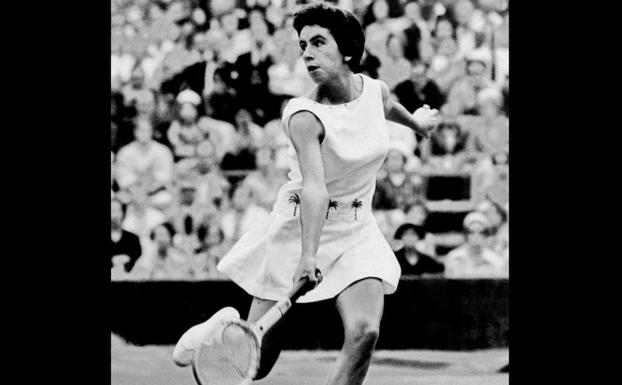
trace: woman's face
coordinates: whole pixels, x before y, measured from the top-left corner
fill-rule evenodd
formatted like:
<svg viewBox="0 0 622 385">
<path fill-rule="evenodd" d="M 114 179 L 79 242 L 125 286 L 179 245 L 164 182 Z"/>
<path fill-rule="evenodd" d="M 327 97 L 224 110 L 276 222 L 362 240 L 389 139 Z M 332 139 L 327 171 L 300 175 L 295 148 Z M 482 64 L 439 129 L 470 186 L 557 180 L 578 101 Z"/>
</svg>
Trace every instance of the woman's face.
<svg viewBox="0 0 622 385">
<path fill-rule="evenodd" d="M 328 80 L 337 76 L 343 71 L 345 63 L 336 41 L 328 29 L 317 25 L 310 25 L 302 28 L 299 38 L 299 45 L 302 51 L 302 57 L 312 81 L 317 84 L 321 84 Z"/>
</svg>

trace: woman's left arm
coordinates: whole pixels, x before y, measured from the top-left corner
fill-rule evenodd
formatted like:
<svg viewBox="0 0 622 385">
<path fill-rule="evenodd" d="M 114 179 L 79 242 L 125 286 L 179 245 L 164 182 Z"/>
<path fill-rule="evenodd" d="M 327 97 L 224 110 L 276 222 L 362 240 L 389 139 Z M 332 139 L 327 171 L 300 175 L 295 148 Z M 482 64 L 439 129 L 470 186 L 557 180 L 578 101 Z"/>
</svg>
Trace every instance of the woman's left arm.
<svg viewBox="0 0 622 385">
<path fill-rule="evenodd" d="M 435 128 L 438 118 L 438 110 L 434 109 L 430 109 L 427 105 L 418 109 L 412 114 L 403 106 L 398 102 L 391 98 L 389 89 L 385 82 L 381 82 L 382 98 L 384 109 L 386 119 L 399 124 L 409 127 L 417 134 L 425 138 L 429 138 L 429 132 Z"/>
</svg>

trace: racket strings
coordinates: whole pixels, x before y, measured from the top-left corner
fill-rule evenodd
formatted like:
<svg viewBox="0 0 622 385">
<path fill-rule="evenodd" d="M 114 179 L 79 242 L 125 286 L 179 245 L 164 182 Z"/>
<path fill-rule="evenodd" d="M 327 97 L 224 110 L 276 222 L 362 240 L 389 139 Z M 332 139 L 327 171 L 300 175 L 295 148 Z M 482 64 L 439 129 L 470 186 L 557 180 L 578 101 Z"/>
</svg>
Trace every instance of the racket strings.
<svg viewBox="0 0 622 385">
<path fill-rule="evenodd" d="M 223 333 L 223 345 L 226 346 L 227 352 L 231 365 L 241 377 L 245 377 L 249 373 L 254 356 L 254 347 L 251 339 L 246 334 L 245 330 L 234 325 L 230 325 Z"/>
<path fill-rule="evenodd" d="M 197 382 L 202 385 L 232 385 L 251 384 L 258 362 L 259 352 L 252 332 L 244 327 L 236 324 L 225 325 L 220 333 L 220 337 L 207 344 L 200 346 L 193 368 Z"/>
</svg>

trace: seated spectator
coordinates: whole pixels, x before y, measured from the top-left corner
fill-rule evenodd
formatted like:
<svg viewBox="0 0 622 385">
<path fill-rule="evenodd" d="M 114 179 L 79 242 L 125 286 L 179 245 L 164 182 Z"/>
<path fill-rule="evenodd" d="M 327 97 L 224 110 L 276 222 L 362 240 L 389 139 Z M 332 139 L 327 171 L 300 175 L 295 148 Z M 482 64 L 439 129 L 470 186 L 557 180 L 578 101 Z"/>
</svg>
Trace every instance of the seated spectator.
<svg viewBox="0 0 622 385">
<path fill-rule="evenodd" d="M 298 97 L 303 96 L 313 89 L 315 85 L 308 75 L 305 63 L 298 55 L 286 54 L 281 61 L 275 62 L 268 68 L 269 85 L 269 90 L 271 94 L 281 97 Z"/>
<path fill-rule="evenodd" d="M 394 90 L 395 86 L 409 78 L 408 72 L 409 73 L 411 66 L 409 61 L 404 56 L 403 44 L 404 44 L 402 35 L 398 34 L 390 33 L 387 38 L 386 45 L 386 55 L 381 61 L 381 65 L 378 71 L 378 78 L 386 83 L 390 90 Z"/>
<path fill-rule="evenodd" d="M 168 204 L 170 204 L 172 199 L 172 194 L 168 191 L 162 192 L 162 194 L 149 194 L 144 185 L 140 182 L 137 182 L 120 191 L 117 195 L 121 201 L 127 205 L 127 213 L 122 226 L 124 230 L 131 232 L 137 235 L 141 241 L 141 246 L 144 246 L 144 242 L 153 228 L 158 225 L 164 222 L 166 217 L 164 213 Z M 166 202 L 162 202 L 164 197 Z"/>
<path fill-rule="evenodd" d="M 234 148 L 226 153 L 223 157 L 221 163 L 221 168 L 223 171 L 236 170 L 252 170 L 256 169 L 256 161 L 255 154 L 257 149 L 261 144 L 263 140 L 263 129 L 253 122 L 249 113 L 242 108 L 236 115 L 236 134 Z M 231 176 L 227 178 L 232 185 L 243 179 L 238 176 Z"/>
<path fill-rule="evenodd" d="M 247 29 L 240 29 L 240 15 L 239 10 L 233 10 L 233 9 L 218 15 L 219 27 L 217 30 L 220 36 L 220 40 L 222 44 L 222 50 L 221 55 L 222 59 L 230 63 L 234 63 L 241 54 L 250 50 L 251 38 L 251 32 Z"/>
<path fill-rule="evenodd" d="M 218 68 L 220 64 L 214 56 L 214 52 L 210 46 L 210 42 L 206 33 L 198 32 L 192 38 L 192 47 L 197 59 L 194 63 L 185 67 L 173 76 L 161 83 L 161 90 L 178 95 L 184 88 L 190 89 L 198 95 L 204 96 L 211 92 L 213 75 L 214 71 Z"/>
<path fill-rule="evenodd" d="M 124 220 L 127 208 L 119 199 L 113 198 L 111 201 L 111 236 L 110 249 L 111 269 L 114 267 L 113 260 L 120 264 L 124 273 L 129 273 L 132 269 L 134 265 L 141 255 L 142 251 L 138 236 L 121 228 Z"/>
<path fill-rule="evenodd" d="M 208 139 L 197 146 L 195 157 L 185 159 L 177 163 L 176 167 L 178 175 L 185 175 L 193 181 L 196 188 L 196 203 L 203 207 L 209 212 L 220 209 L 225 206 L 230 185 L 225 177 L 223 176 L 216 159 L 216 151 L 214 146 Z"/>
<path fill-rule="evenodd" d="M 509 181 L 508 176 L 509 134 L 509 119 L 500 113 L 502 98 L 500 92 L 494 89 L 488 89 L 481 92 L 478 96 L 478 104 L 481 116 L 467 118 L 462 116 L 463 126 L 470 130 L 467 151 L 472 162 L 476 162 L 473 170 L 472 181 L 472 198 L 478 201 L 489 195 L 494 196 L 501 204 L 508 200 Z"/>
<path fill-rule="evenodd" d="M 207 116 L 215 120 L 224 121 L 230 124 L 235 124 L 235 114 L 241 109 L 233 87 L 232 86 L 233 81 L 230 77 L 229 70 L 222 67 L 214 69 L 213 78 L 213 83 L 210 91 L 205 97 L 205 112 Z M 200 118 L 204 119 L 205 117 Z"/>
<path fill-rule="evenodd" d="M 254 197 L 252 191 L 246 184 L 241 184 L 232 190 L 231 207 L 224 212 L 221 219 L 221 226 L 225 236 L 225 241 L 230 248 L 245 232 L 256 226 L 261 226 L 267 219 L 270 213 L 264 208 L 253 203 Z"/>
<path fill-rule="evenodd" d="M 479 203 L 476 208 L 477 211 L 483 213 L 487 218 L 490 224 L 490 232 L 493 237 L 495 237 L 500 229 L 507 223 L 507 215 L 504 208 L 499 204 L 489 199 L 485 199 Z M 494 238 L 493 243 L 494 245 Z"/>
<path fill-rule="evenodd" d="M 111 84 L 113 85 L 113 89 L 119 89 L 121 85 L 127 83 L 130 79 L 132 75 L 132 71 L 135 67 L 136 59 L 133 54 L 126 49 L 123 44 L 118 44 L 116 48 L 111 51 Z"/>
<path fill-rule="evenodd" d="M 410 68 L 410 78 L 399 83 L 395 86 L 394 93 L 398 100 L 409 112 L 413 113 L 417 109 L 424 106 L 426 104 L 435 109 L 440 109 L 443 104 L 445 99 L 436 83 L 427 76 L 428 69 L 428 65 L 422 62 L 414 62 Z"/>
<path fill-rule="evenodd" d="M 275 163 L 275 152 L 271 148 L 266 146 L 259 149 L 256 154 L 256 160 L 257 170 L 251 171 L 242 182 L 249 187 L 255 199 L 256 204 L 270 211 L 276 200 L 279 189 L 287 180 L 286 174 L 282 171 L 277 169 Z"/>
<path fill-rule="evenodd" d="M 168 131 L 173 120 L 175 120 L 174 112 L 175 96 L 172 94 L 155 93 L 155 105 L 154 112 L 152 115 L 153 139 L 166 146 L 172 151 L 173 147 L 169 141 L 168 136 Z"/>
<path fill-rule="evenodd" d="M 421 52 L 422 60 L 429 63 L 429 67 L 428 76 L 438 85 L 441 92 L 445 95 L 457 80 L 464 75 L 465 69 L 464 61 L 459 55 L 454 26 L 451 20 L 446 17 L 441 17 L 436 20 L 435 28 L 432 33 L 432 37 L 430 41 L 422 41 L 420 50 Z"/>
<path fill-rule="evenodd" d="M 190 272 L 190 278 L 197 279 L 228 280 L 227 276 L 217 270 L 216 267 L 220 260 L 228 250 L 224 241 L 225 237 L 223 231 L 218 225 L 214 224 L 200 227 L 198 232 L 199 238 L 199 247 L 195 250 L 195 254 L 192 261 Z"/>
<path fill-rule="evenodd" d="M 425 228 L 429 214 L 429 210 L 424 200 L 418 199 L 411 205 L 406 207 L 405 213 L 405 217 L 402 223 L 410 223 Z M 433 234 L 426 231 L 420 240 L 417 245 L 418 250 L 429 255 L 434 256 L 436 255 L 436 238 Z"/>
<path fill-rule="evenodd" d="M 420 44 L 422 40 L 426 41 L 430 39 L 430 32 L 427 23 L 422 17 L 419 3 L 415 0 L 411 0 L 406 3 L 404 7 L 404 18 L 408 26 L 403 31 L 405 38 L 404 56 L 410 61 L 417 61 L 421 59 L 420 48 Z"/>
<path fill-rule="evenodd" d="M 450 9 L 450 13 L 456 23 L 456 40 L 458 44 L 460 55 L 463 56 L 470 54 L 478 45 L 478 41 L 482 39 L 481 33 L 482 33 L 486 23 L 485 17 L 481 11 L 477 9 L 471 0 L 458 0 Z"/>
<path fill-rule="evenodd" d="M 468 134 L 461 130 L 459 123 L 449 121 L 445 121 L 440 124 L 438 129 L 432 133 L 430 142 L 430 157 L 429 161 L 432 169 L 457 172 L 462 170 L 467 160 L 466 148 L 468 139 Z"/>
<path fill-rule="evenodd" d="M 173 225 L 169 223 L 164 223 L 155 227 L 150 233 L 149 239 L 152 241 L 145 247 L 143 255 L 137 262 L 131 273 L 134 279 L 153 280 L 178 280 L 187 278 L 189 269 L 188 256 L 184 251 L 174 246 L 173 239 L 175 232 Z"/>
<path fill-rule="evenodd" d="M 507 116 L 503 115 L 501 110 L 503 101 L 501 92 L 493 88 L 487 88 L 478 93 L 477 98 L 477 110 L 480 116 L 471 120 L 472 145 L 477 152 L 490 155 L 502 152 L 507 152 L 509 149 L 509 121 Z"/>
<path fill-rule="evenodd" d="M 132 142 L 134 138 L 133 129 L 134 131 L 134 123 L 132 119 L 135 115 L 134 106 L 127 107 L 124 101 L 123 96 L 120 92 L 111 92 L 111 127 L 114 131 L 112 132 L 111 149 L 113 152 L 117 153 L 120 148 Z"/>
<path fill-rule="evenodd" d="M 147 89 L 144 78 L 144 72 L 140 66 L 136 65 L 135 66 L 132 71 L 130 80 L 121 90 L 125 104 L 127 107 L 135 105 L 137 97 Z"/>
<path fill-rule="evenodd" d="M 271 55 L 274 49 L 271 43 L 267 23 L 264 21 L 251 24 L 252 34 L 250 51 L 240 55 L 235 62 L 235 70 L 237 74 L 235 81 L 235 90 L 241 105 L 245 109 L 251 114 L 253 121 L 260 125 L 263 125 L 275 117 L 278 113 L 274 105 L 274 98 L 269 89 L 269 80 L 268 69 L 272 66 L 273 62 Z"/>
<path fill-rule="evenodd" d="M 201 99 L 199 95 L 193 91 L 189 90 L 183 90 L 177 97 L 177 103 L 179 110 L 179 119 L 172 122 L 167 133 L 168 139 L 173 148 L 173 153 L 176 161 L 194 155 L 197 145 L 204 139 L 204 135 L 198 125 L 198 115 L 197 106 L 201 103 Z"/>
<path fill-rule="evenodd" d="M 455 278 L 459 279 L 468 278 L 503 278 L 508 277 L 507 265 L 502 256 L 487 246 L 487 237 L 489 236 L 490 224 L 487 218 L 484 214 L 477 212 L 470 212 L 464 219 L 464 227 L 466 243 L 450 251 L 446 257 L 445 264 L 445 276 L 448 278 Z"/>
<path fill-rule="evenodd" d="M 373 208 L 377 210 L 389 210 L 398 209 L 404 212 L 406 207 L 413 204 L 419 198 L 423 196 L 422 186 L 417 184 L 415 178 L 405 172 L 405 166 L 407 158 L 402 152 L 396 149 L 390 149 L 385 160 L 387 174 L 378 180 L 372 204 Z"/>
<path fill-rule="evenodd" d="M 164 81 L 171 78 L 196 61 L 196 57 L 192 51 L 192 35 L 195 33 L 192 21 L 186 18 L 181 20 L 181 25 L 175 28 L 176 34 L 173 39 L 172 46 L 165 49 L 166 53 L 155 72 L 153 77 L 159 81 Z"/>
<path fill-rule="evenodd" d="M 509 200 L 509 175 L 508 154 L 505 152 L 500 152 L 487 157 L 481 158 L 475 169 L 473 170 L 471 180 L 472 180 L 471 193 L 472 200 L 476 201 L 480 201 L 484 199 L 488 199 L 500 205 L 506 204 Z"/>
<path fill-rule="evenodd" d="M 159 195 L 162 200 L 170 199 L 170 194 L 166 190 L 173 180 L 173 157 L 170 150 L 165 146 L 153 140 L 153 130 L 150 122 L 144 119 L 136 122 L 134 132 L 135 140 L 118 151 L 116 164 L 115 177 L 120 189 L 125 189 L 138 183 L 148 196 Z"/>
<path fill-rule="evenodd" d="M 365 48 L 361 59 L 361 63 L 359 67 L 359 72 L 368 76 L 374 79 L 378 79 L 379 75 L 377 74 L 381 64 L 378 57 L 373 55 L 367 48 Z"/>
<path fill-rule="evenodd" d="M 480 91 L 491 86 L 491 83 L 486 74 L 488 62 L 484 58 L 469 56 L 466 62 L 466 75 L 456 81 L 449 91 L 446 104 L 443 109 L 443 113 L 451 116 L 455 116 L 464 114 L 471 115 L 476 115 L 479 113 L 477 103 L 477 97 Z"/>
<path fill-rule="evenodd" d="M 237 138 L 236 127 L 227 121 L 217 119 L 209 114 L 199 119 L 198 125 L 204 136 L 208 138 L 210 142 L 214 145 L 215 151 L 214 153 L 216 161 L 220 163 L 226 153 L 233 152 L 238 147 Z M 236 116 L 239 109 L 235 111 Z M 206 108 L 210 111 L 210 108 Z"/>
<path fill-rule="evenodd" d="M 387 57 L 387 50 L 386 43 L 390 34 L 399 32 L 403 30 L 405 26 L 402 20 L 391 17 L 391 11 L 388 0 L 372 0 L 367 9 L 364 19 L 364 24 L 366 40 L 365 44 L 371 54 L 375 56 L 382 62 Z M 392 5 L 397 6 L 398 4 L 395 0 Z M 394 15 L 399 10 L 393 9 Z"/>
<path fill-rule="evenodd" d="M 430 274 L 439 274 L 444 272 L 444 265 L 436 260 L 432 257 L 422 252 L 418 249 L 418 245 L 425 237 L 425 229 L 421 226 L 408 223 L 404 223 L 396 230 L 394 238 L 400 241 L 402 245 L 395 253 L 397 259 L 400 265 L 402 272 L 402 276 L 414 275 L 418 276 Z"/>
<path fill-rule="evenodd" d="M 409 173 L 418 171 L 421 168 L 423 159 L 419 156 L 426 156 L 420 152 L 421 144 L 426 142 L 426 139 L 419 142 L 413 130 L 403 125 L 390 121 L 386 121 L 389 133 L 389 147 L 400 151 L 406 158 L 406 163 L 404 167 L 405 171 Z M 382 173 L 385 170 L 381 170 Z"/>
<path fill-rule="evenodd" d="M 189 254 L 198 247 L 198 242 L 197 229 L 206 219 L 208 215 L 208 211 L 216 211 L 216 207 L 199 204 L 196 199 L 197 193 L 196 181 L 193 175 L 184 174 L 178 181 L 178 191 L 176 200 L 169 210 L 169 220 L 174 227 L 177 234 L 174 240 L 175 245 Z"/>
</svg>

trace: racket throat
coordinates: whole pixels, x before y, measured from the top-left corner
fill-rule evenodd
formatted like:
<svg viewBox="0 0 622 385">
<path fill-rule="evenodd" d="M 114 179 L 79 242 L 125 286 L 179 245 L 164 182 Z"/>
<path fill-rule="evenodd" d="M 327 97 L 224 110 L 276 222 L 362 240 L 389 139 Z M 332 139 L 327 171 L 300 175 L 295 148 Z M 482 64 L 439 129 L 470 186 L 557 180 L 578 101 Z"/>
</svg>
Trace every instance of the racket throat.
<svg viewBox="0 0 622 385">
<path fill-rule="evenodd" d="M 267 331 L 282 318 L 287 311 L 291 308 L 292 304 L 289 298 L 278 302 L 272 307 L 258 320 L 254 323 L 254 328 L 260 340 Z"/>
</svg>

